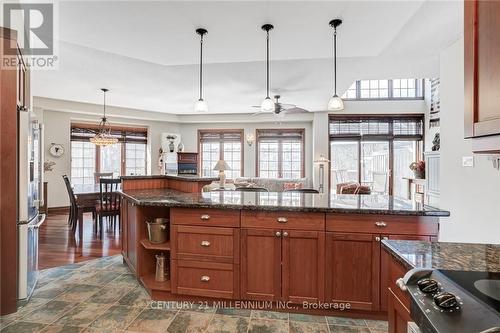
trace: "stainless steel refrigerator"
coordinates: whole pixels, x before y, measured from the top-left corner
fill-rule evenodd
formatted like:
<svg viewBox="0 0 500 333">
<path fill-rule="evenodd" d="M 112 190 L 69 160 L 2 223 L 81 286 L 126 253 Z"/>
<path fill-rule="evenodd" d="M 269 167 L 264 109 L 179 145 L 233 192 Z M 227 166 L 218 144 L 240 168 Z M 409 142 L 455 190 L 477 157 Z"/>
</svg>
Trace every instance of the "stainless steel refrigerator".
<svg viewBox="0 0 500 333">
<path fill-rule="evenodd" d="M 29 300 L 38 279 L 38 231 L 45 219 L 45 215 L 39 213 L 39 207 L 43 205 L 43 126 L 32 111 L 26 110 L 19 110 L 18 113 L 18 184 L 17 188 L 18 202 L 18 253 L 18 303 L 22 304 Z"/>
</svg>

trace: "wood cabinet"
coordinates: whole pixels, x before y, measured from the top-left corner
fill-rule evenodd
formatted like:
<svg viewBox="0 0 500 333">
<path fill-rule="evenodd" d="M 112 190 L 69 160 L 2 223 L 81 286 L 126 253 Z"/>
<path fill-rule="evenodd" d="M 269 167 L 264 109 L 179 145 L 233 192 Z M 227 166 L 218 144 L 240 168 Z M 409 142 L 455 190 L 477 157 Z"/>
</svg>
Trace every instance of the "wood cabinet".
<svg viewBox="0 0 500 333">
<path fill-rule="evenodd" d="M 325 233 L 316 231 L 291 230 L 279 229 L 258 229 L 244 228 L 241 232 L 242 253 L 241 262 L 241 286 L 242 298 L 256 300 L 281 300 L 299 303 L 304 301 L 315 302 L 322 301 L 324 297 L 325 241 Z"/>
<path fill-rule="evenodd" d="M 5 315 L 17 311 L 17 303 L 18 281 L 17 277 L 18 267 L 18 246 L 17 217 L 18 199 L 16 193 L 18 174 L 18 163 L 17 159 L 18 151 L 17 138 L 19 134 L 18 129 L 18 111 L 26 111 L 30 106 L 30 91 L 29 72 L 17 43 L 17 32 L 0 26 L 0 97 L 0 145 L 1 157 L 0 172 L 1 176 L 0 189 L 0 304 L 0 315 Z"/>
<path fill-rule="evenodd" d="M 500 152 L 500 96 L 498 92 L 500 88 L 500 59 L 498 55 L 500 51 L 500 45 L 498 41 L 500 37 L 500 2 L 492 0 L 465 0 L 464 5 L 464 56 L 465 130 L 465 138 L 473 138 L 472 144 L 474 152 Z"/>
<path fill-rule="evenodd" d="M 279 229 L 241 229 L 241 295 L 243 299 L 256 300 L 279 300 L 281 297 L 281 262 L 282 258 L 281 251 L 281 238 Z"/>
<path fill-rule="evenodd" d="M 379 287 L 380 275 L 380 237 L 372 234 L 356 233 L 335 233 L 327 233 L 326 239 L 327 273 L 326 278 L 327 302 L 345 303 L 349 303 L 353 309 L 368 310 L 378 310 L 379 306 L 379 297 L 380 291 Z"/>
</svg>

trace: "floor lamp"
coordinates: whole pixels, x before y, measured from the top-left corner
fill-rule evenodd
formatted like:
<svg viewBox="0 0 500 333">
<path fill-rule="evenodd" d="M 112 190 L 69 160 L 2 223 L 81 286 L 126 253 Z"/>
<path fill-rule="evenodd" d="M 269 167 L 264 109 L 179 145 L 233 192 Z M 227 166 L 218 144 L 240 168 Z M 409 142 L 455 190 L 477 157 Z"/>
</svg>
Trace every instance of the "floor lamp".
<svg viewBox="0 0 500 333">
<path fill-rule="evenodd" d="M 329 163 L 331 161 L 330 160 L 326 158 L 322 153 L 319 158 L 316 160 L 315 161 L 316 164 L 319 164 L 319 191 L 320 193 L 324 193 L 324 182 L 325 164 Z"/>
</svg>

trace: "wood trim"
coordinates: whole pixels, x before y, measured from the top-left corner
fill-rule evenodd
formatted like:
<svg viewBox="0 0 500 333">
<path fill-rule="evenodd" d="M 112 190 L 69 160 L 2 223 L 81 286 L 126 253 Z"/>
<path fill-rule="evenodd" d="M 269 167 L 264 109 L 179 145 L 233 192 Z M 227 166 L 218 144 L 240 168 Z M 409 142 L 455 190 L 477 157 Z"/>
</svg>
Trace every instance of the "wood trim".
<svg viewBox="0 0 500 333">
<path fill-rule="evenodd" d="M 15 40 L 17 43 L 17 31 L 9 28 L 4 27 L 0 27 L 0 39 L 13 40 Z"/>
<path fill-rule="evenodd" d="M 240 135 L 241 150 L 240 163 L 240 177 L 244 177 L 244 147 L 245 149 L 244 142 L 244 129 L 198 129 L 197 133 L 198 151 L 198 158 L 199 172 L 201 176 L 203 170 L 203 166 L 202 153 L 203 155 L 201 140 L 201 134 L 205 132 L 206 133 L 215 133 L 219 134 L 226 133 L 239 133 Z M 219 148 L 219 159 L 224 161 L 224 151 L 223 146 L 224 140 L 220 139 L 219 142 L 220 147 Z"/>
<path fill-rule="evenodd" d="M 141 133 L 148 134 L 148 129 L 147 127 L 135 126 L 129 125 L 131 126 L 117 125 L 112 125 L 110 126 L 112 130 L 123 131 Z M 99 124 L 93 123 L 89 123 L 71 122 L 71 128 L 81 128 L 94 130 L 99 129 Z"/>
<path fill-rule="evenodd" d="M 256 129 L 255 132 L 256 155 L 255 162 L 256 177 L 260 177 L 259 158 L 259 151 L 260 139 L 259 132 L 280 132 L 284 133 L 291 132 L 300 132 L 302 137 L 301 142 L 301 178 L 305 178 L 305 128 L 270 128 L 266 129 Z M 278 178 L 283 178 L 282 161 L 282 144 L 279 140 L 278 153 Z"/>
<path fill-rule="evenodd" d="M 478 57 L 477 12 L 478 1 L 474 0 L 466 0 L 464 3 L 464 85 L 464 130 L 465 138 L 470 138 L 475 136 L 474 125 L 477 121 L 478 101 L 478 93 L 477 89 L 478 85 L 478 65 L 477 61 Z"/>
<path fill-rule="evenodd" d="M 49 214 L 68 214 L 70 209 L 70 206 L 60 206 L 58 207 L 49 207 L 47 210 Z"/>
</svg>

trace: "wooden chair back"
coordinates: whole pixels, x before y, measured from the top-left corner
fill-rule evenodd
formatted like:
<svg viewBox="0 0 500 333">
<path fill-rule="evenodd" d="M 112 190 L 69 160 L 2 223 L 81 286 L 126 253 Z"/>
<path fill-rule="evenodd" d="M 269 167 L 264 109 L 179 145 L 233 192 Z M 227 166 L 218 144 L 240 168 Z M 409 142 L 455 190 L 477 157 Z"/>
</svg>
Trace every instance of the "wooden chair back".
<svg viewBox="0 0 500 333">
<path fill-rule="evenodd" d="M 68 194 L 70 200 L 70 204 L 74 207 L 76 206 L 76 200 L 73 189 L 71 185 L 71 183 L 67 175 L 63 175 L 62 177 L 65 183 Z"/>
<path fill-rule="evenodd" d="M 120 211 L 121 195 L 117 192 L 120 182 L 121 184 L 121 179 L 114 179 L 100 178 L 100 213 L 115 213 Z"/>
<path fill-rule="evenodd" d="M 101 178 L 113 178 L 113 172 L 94 172 L 94 180 L 97 185 L 99 183 Z"/>
</svg>

